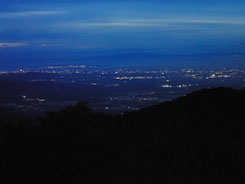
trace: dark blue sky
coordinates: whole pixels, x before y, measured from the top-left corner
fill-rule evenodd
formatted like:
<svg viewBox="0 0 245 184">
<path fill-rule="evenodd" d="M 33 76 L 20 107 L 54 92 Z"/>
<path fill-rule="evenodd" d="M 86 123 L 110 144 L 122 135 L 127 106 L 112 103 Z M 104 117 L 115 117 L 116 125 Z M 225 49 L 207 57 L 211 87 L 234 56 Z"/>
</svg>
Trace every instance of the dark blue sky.
<svg viewBox="0 0 245 184">
<path fill-rule="evenodd" d="M 0 68 L 4 66 L 19 66 L 27 64 L 54 64 L 48 59 L 63 59 L 65 64 L 69 64 L 69 60 L 82 58 L 79 62 L 83 63 L 90 62 L 86 58 L 101 56 L 104 58 L 108 55 L 112 64 L 118 64 L 121 60 L 116 61 L 116 55 L 122 56 L 124 54 L 128 55 L 125 59 L 131 57 L 139 57 L 140 53 L 147 55 L 149 58 L 153 55 L 184 55 L 217 53 L 226 54 L 240 54 L 245 52 L 245 1 L 237 0 L 183 0 L 173 1 L 167 0 L 143 1 L 137 0 L 133 1 L 107 0 L 82 1 L 74 0 L 67 1 L 63 0 L 58 1 L 38 0 L 0 0 Z"/>
</svg>

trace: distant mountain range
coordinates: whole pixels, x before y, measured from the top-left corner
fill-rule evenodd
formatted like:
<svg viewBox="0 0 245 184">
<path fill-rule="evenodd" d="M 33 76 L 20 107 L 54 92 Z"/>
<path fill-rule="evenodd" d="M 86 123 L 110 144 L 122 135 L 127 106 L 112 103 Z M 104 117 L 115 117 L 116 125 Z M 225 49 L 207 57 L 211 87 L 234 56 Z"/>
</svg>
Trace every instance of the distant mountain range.
<svg viewBox="0 0 245 184">
<path fill-rule="evenodd" d="M 98 65 L 105 65 L 110 67 L 131 66 L 145 66 L 149 67 L 153 66 L 173 67 L 177 68 L 194 67 L 239 67 L 244 66 L 245 53 L 241 52 L 223 53 L 222 52 L 216 53 L 178 53 L 180 54 L 164 52 L 157 50 L 130 50 L 126 49 L 122 50 L 86 50 L 82 51 L 56 50 L 47 50 L 39 51 L 31 49 L 27 52 L 26 51 L 18 50 L 14 51 L 14 56 L 12 50 L 0 50 L 1 59 L 0 64 L 0 70 L 7 70 L 24 68 L 31 69 L 37 69 L 38 67 L 50 65 L 66 65 L 75 64 Z"/>
</svg>

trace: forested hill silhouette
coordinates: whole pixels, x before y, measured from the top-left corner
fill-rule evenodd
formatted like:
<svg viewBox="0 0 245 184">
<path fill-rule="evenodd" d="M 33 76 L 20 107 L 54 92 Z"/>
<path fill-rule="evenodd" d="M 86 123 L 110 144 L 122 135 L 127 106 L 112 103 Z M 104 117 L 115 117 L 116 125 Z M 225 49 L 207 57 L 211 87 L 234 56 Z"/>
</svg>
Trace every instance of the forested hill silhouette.
<svg viewBox="0 0 245 184">
<path fill-rule="evenodd" d="M 112 116 L 92 112 L 84 103 L 61 111 L 48 113 L 47 117 L 33 122 L 22 122 L 18 124 L 2 122 L 0 131 L 0 165 L 3 183 L 36 183 L 47 184 L 104 183 L 166 183 L 170 184 L 189 183 L 208 183 L 244 183 L 245 155 L 245 92 L 227 88 L 215 88 L 198 91 L 173 101 L 164 103 L 137 111 L 125 113 L 124 115 Z"/>
</svg>

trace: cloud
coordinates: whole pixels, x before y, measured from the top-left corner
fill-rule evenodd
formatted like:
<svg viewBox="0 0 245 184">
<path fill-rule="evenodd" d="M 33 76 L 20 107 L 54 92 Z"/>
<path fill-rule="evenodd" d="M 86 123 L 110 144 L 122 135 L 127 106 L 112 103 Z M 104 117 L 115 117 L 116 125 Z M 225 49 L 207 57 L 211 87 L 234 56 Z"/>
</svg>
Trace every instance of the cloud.
<svg viewBox="0 0 245 184">
<path fill-rule="evenodd" d="M 45 44 L 40 44 L 40 47 L 47 47 L 49 45 Z"/>
<path fill-rule="evenodd" d="M 74 23 L 70 23 L 60 24 L 62 26 L 67 26 L 77 28 L 95 27 L 153 27 L 164 26 L 164 24 L 158 23 L 152 23 L 136 22 L 104 22 L 98 23 L 94 22 L 88 23 L 83 23 L 78 22 Z"/>
<path fill-rule="evenodd" d="M 180 24 L 192 24 L 196 25 L 200 24 L 221 25 L 245 25 L 245 21 L 241 21 L 237 20 L 238 21 L 228 20 L 215 20 L 195 19 L 160 19 L 162 18 L 156 19 L 145 19 L 142 18 L 138 19 L 123 19 L 105 20 L 101 22 L 69 22 L 57 24 L 55 25 L 58 26 L 70 28 L 80 28 L 101 27 L 170 27 L 174 25 L 174 26 Z"/>
<path fill-rule="evenodd" d="M 38 16 L 44 16 L 57 15 L 65 13 L 62 11 L 55 11 L 51 10 L 47 11 L 48 10 L 43 10 L 41 11 L 30 11 L 14 12 L 6 12 L 0 13 L 0 18 L 7 18 L 22 17 Z"/>
<path fill-rule="evenodd" d="M 191 19 L 187 18 L 183 19 L 179 18 L 166 19 L 162 18 L 149 19 L 145 18 L 139 18 L 137 19 L 131 19 L 125 20 L 126 22 L 135 23 L 144 23 L 145 25 L 158 24 L 158 25 L 163 24 L 179 23 L 183 23 L 204 24 L 230 24 L 245 25 L 245 21 L 243 20 L 231 20 L 207 19 Z"/>
<path fill-rule="evenodd" d="M 238 21 L 222 20 L 181 20 L 178 22 L 186 23 L 190 23 L 205 24 L 221 24 L 236 25 L 245 25 L 245 21 Z"/>
<path fill-rule="evenodd" d="M 47 43 L 41 43 L 39 46 L 43 48 L 47 48 L 50 47 L 48 48 L 55 47 L 62 47 L 67 45 L 64 43 L 59 43 L 55 44 L 51 43 L 53 44 Z"/>
<path fill-rule="evenodd" d="M 0 48 L 5 47 L 20 47 L 27 46 L 27 44 L 23 43 L 1 43 L 0 41 Z"/>
<path fill-rule="evenodd" d="M 94 44 L 82 44 L 78 42 L 79 43 L 62 42 L 64 43 L 42 43 L 38 45 L 39 47 L 44 48 L 67 48 L 84 49 L 92 49 L 105 48 L 109 48 L 109 47 L 103 44 L 104 45 Z"/>
</svg>

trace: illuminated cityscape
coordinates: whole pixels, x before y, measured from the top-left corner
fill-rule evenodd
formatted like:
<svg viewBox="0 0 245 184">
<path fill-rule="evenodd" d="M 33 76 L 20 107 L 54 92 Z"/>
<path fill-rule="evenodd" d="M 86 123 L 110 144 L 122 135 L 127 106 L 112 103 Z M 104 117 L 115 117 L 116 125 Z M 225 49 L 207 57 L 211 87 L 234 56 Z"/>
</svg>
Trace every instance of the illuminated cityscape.
<svg viewBox="0 0 245 184">
<path fill-rule="evenodd" d="M 73 105 L 79 102 L 88 102 L 91 108 L 97 111 L 112 114 L 122 113 L 128 111 L 136 110 L 156 104 L 172 100 L 191 92 L 199 89 L 222 86 L 231 87 L 239 89 L 245 87 L 245 70 L 228 68 L 216 69 L 192 69 L 190 68 L 177 70 L 161 68 L 147 68 L 129 69 L 125 68 L 117 69 L 112 69 L 104 67 L 81 65 L 70 65 L 68 66 L 51 66 L 43 67 L 38 70 L 32 71 L 24 70 L 5 72 L 0 72 L 0 77 L 1 81 L 7 81 L 2 86 L 2 100 L 1 104 L 2 108 L 14 108 L 25 112 L 32 111 L 39 113 L 43 113 L 52 110 L 52 111 L 61 109 L 69 105 Z M 4 90 L 19 91 L 15 92 L 4 94 Z M 11 85 L 18 81 L 19 86 Z M 30 92 L 27 88 L 33 89 Z M 50 91 L 48 95 L 46 91 Z"/>
</svg>

